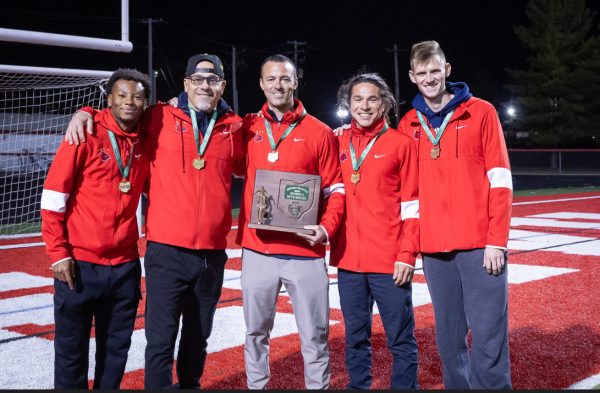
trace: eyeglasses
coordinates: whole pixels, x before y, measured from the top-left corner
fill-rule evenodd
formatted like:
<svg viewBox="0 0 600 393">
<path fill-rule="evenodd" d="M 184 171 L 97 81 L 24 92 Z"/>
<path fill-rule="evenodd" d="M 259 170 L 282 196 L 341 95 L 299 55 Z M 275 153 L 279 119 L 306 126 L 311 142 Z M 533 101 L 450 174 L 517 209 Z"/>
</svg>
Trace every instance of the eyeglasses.
<svg viewBox="0 0 600 393">
<path fill-rule="evenodd" d="M 206 81 L 209 86 L 215 86 L 219 84 L 222 80 L 220 77 L 215 76 L 205 77 L 199 76 L 196 76 L 187 78 L 194 86 L 200 86 Z"/>
</svg>

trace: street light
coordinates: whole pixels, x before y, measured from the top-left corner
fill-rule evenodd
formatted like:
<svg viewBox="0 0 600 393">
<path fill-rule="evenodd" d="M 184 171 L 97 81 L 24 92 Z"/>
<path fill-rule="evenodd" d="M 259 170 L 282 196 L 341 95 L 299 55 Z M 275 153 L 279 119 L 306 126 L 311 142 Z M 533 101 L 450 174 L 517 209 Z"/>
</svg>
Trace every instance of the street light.
<svg viewBox="0 0 600 393">
<path fill-rule="evenodd" d="M 346 109 L 339 107 L 336 114 L 337 116 L 338 117 L 343 120 L 344 119 L 348 116 L 349 113 L 348 112 Z"/>
<path fill-rule="evenodd" d="M 348 110 L 345 109 L 341 107 L 339 107 L 336 113 L 336 115 L 340 120 L 340 125 L 344 125 L 344 121 L 346 117 L 347 117 L 349 113 Z"/>
<path fill-rule="evenodd" d="M 516 116 L 516 110 L 514 106 L 510 105 L 506 110 L 507 115 L 513 118 Z"/>
</svg>

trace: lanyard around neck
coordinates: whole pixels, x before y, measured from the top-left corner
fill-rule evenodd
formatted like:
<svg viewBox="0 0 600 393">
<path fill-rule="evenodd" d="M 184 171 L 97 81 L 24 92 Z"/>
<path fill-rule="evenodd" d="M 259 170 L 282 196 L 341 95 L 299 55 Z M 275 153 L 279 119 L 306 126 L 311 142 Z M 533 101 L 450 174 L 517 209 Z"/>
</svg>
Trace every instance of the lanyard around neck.
<svg viewBox="0 0 600 393">
<path fill-rule="evenodd" d="M 123 168 L 123 164 L 120 151 L 114 134 L 112 131 L 108 130 L 109 137 L 111 142 L 112 148 L 115 155 L 120 173 L 123 179 L 127 179 L 129 175 L 130 170 L 133 156 L 134 144 L 132 143 L 129 156 L 127 165 Z"/>
<path fill-rule="evenodd" d="M 387 122 L 379 132 L 369 143 L 365 148 L 357 161 L 356 157 L 356 153 L 351 140 L 350 141 L 350 153 L 353 169 L 354 171 L 358 171 L 364 160 L 368 154 L 374 144 L 378 138 L 386 132 L 389 128 Z"/>
<path fill-rule="evenodd" d="M 188 104 L 192 121 L 193 128 L 197 151 L 199 157 L 202 157 L 207 146 L 213 130 L 217 117 L 217 110 L 216 107 L 213 111 L 212 116 L 205 134 L 201 144 L 200 145 L 198 127 L 195 108 Z"/>
<path fill-rule="evenodd" d="M 306 115 L 306 111 L 304 110 L 298 119 L 289 126 L 284 132 L 278 141 L 275 143 L 270 123 L 266 118 L 264 119 L 266 131 L 272 151 L 275 151 L 280 143 L 291 133 L 294 128 Z"/>
<path fill-rule="evenodd" d="M 432 145 L 436 146 L 439 142 L 455 110 L 453 110 L 447 114 L 444 119 L 442 125 L 438 129 L 435 137 L 434 137 L 423 116 L 421 112 L 417 110 L 417 114 L 420 123 Z"/>
</svg>

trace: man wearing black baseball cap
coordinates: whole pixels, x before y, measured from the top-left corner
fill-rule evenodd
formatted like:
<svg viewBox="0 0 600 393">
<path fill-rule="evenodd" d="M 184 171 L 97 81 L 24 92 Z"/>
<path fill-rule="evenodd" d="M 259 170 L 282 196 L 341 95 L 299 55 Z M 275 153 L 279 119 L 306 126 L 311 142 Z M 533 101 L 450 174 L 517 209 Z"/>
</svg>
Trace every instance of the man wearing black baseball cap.
<svg viewBox="0 0 600 393">
<path fill-rule="evenodd" d="M 177 374 L 180 388 L 191 389 L 199 387 L 206 357 L 207 340 L 211 333 L 214 314 L 221 292 L 226 260 L 226 238 L 231 226 L 231 178 L 233 173 L 243 175 L 245 163 L 240 119 L 222 98 L 226 84 L 222 62 L 217 55 L 199 54 L 189 58 L 184 79 L 184 90 L 179 94 L 177 107 L 160 103 L 147 109 L 139 123 L 148 130 L 151 160 L 148 188 L 148 208 L 146 222 L 146 236 L 148 244 L 145 256 L 146 288 L 145 330 L 147 342 L 145 354 L 145 389 L 173 389 L 172 373 L 175 345 L 181 317 L 182 325 L 177 361 Z M 88 115 L 80 110 L 71 121 L 66 134 L 74 143 L 84 139 L 84 128 Z"/>
</svg>

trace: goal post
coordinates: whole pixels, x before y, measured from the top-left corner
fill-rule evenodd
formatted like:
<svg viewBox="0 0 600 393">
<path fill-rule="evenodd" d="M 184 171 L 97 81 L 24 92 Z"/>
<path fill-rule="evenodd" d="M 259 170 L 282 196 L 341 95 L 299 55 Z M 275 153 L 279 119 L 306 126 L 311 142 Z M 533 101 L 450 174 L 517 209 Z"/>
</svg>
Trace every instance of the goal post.
<svg viewBox="0 0 600 393">
<path fill-rule="evenodd" d="M 27 236 L 39 234 L 41 225 L 40 204 L 42 188 L 46 175 L 55 153 L 62 140 L 69 121 L 76 110 L 87 105 L 99 108 L 106 107 L 104 86 L 112 72 L 55 68 L 27 67 L 0 65 L 0 238 Z"/>
</svg>

